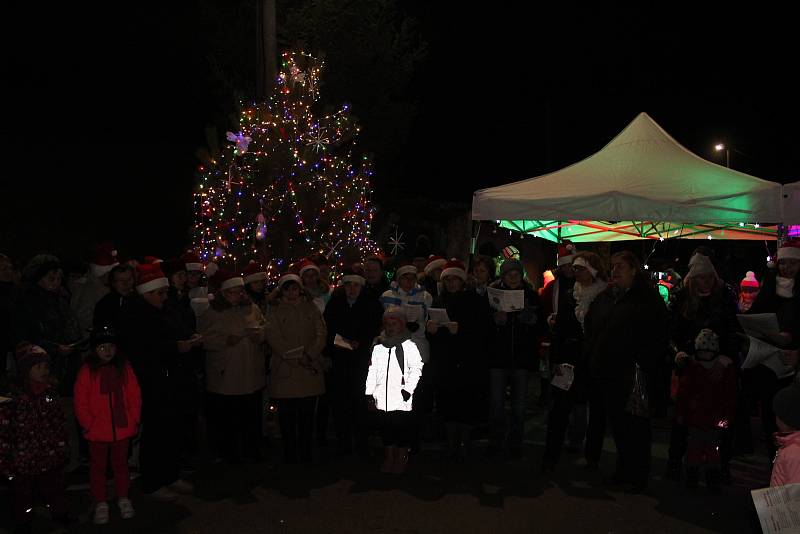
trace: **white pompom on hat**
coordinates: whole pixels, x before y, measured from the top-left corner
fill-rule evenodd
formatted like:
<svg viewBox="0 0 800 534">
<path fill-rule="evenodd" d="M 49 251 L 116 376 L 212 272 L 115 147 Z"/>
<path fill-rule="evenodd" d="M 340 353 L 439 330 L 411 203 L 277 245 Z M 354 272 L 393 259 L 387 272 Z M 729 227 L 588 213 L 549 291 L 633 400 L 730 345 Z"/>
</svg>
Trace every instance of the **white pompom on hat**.
<svg viewBox="0 0 800 534">
<path fill-rule="evenodd" d="M 743 278 L 740 284 L 740 287 L 746 287 L 759 288 L 759 283 L 755 276 L 755 273 L 752 271 L 747 271 L 745 278 Z"/>
</svg>

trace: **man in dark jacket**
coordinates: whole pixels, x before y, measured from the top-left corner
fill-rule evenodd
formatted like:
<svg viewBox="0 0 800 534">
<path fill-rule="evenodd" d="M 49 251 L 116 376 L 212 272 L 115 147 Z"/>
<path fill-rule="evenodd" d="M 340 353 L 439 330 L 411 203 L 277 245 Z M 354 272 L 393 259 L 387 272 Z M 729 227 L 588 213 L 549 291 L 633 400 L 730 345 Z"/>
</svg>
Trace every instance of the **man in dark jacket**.
<svg viewBox="0 0 800 534">
<path fill-rule="evenodd" d="M 385 274 L 384 269 L 384 265 L 382 259 L 377 256 L 369 256 L 364 262 L 364 277 L 366 281 L 364 292 L 369 294 L 370 298 L 378 299 L 390 288 L 390 283 Z"/>
<path fill-rule="evenodd" d="M 537 343 L 539 334 L 544 322 L 541 316 L 541 307 L 538 295 L 523 279 L 523 265 L 518 259 L 508 259 L 501 266 L 500 273 L 501 279 L 492 284 L 493 288 L 504 290 L 524 290 L 524 307 L 521 311 L 507 312 L 494 310 L 489 362 L 490 376 L 491 431 L 492 439 L 487 455 L 491 456 L 497 453 L 503 444 L 505 433 L 505 393 L 507 385 L 511 384 L 512 396 L 512 414 L 508 437 L 509 454 L 514 458 L 522 457 L 522 447 L 523 429 L 529 373 L 537 369 L 539 360 Z"/>
<path fill-rule="evenodd" d="M 352 268 L 344 272 L 340 287 L 335 290 L 325 309 L 324 317 L 327 327 L 327 351 L 332 360 L 331 382 L 335 429 L 341 452 L 348 454 L 353 446 L 351 442 L 355 437 L 355 451 L 362 457 L 368 456 L 366 417 L 366 406 L 364 398 L 364 386 L 369 367 L 370 352 L 374 338 L 379 334 L 383 315 L 383 308 L 378 299 L 364 290 L 365 280 L 362 269 Z"/>
</svg>

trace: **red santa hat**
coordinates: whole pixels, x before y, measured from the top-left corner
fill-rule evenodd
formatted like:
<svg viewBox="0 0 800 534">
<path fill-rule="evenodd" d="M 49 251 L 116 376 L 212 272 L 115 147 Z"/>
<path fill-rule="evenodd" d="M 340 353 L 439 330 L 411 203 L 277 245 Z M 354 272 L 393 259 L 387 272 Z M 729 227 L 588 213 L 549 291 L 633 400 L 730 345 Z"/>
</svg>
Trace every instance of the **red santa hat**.
<svg viewBox="0 0 800 534">
<path fill-rule="evenodd" d="M 266 280 L 267 279 L 267 275 L 265 271 L 261 266 L 261 265 L 253 260 L 252 259 L 244 269 L 242 273 L 245 284 Z"/>
<path fill-rule="evenodd" d="M 187 272 L 192 271 L 203 271 L 204 267 L 198 255 L 194 251 L 188 250 L 179 258 L 184 262 Z"/>
<path fill-rule="evenodd" d="M 759 283 L 755 276 L 754 271 L 747 271 L 745 278 L 741 280 L 740 287 L 759 288 Z"/>
<path fill-rule="evenodd" d="M 454 276 L 459 277 L 462 281 L 466 281 L 466 270 L 464 264 L 456 258 L 451 258 L 444 266 L 441 276 L 443 278 L 447 276 Z"/>
<path fill-rule="evenodd" d="M 434 270 L 438 268 L 443 268 L 447 264 L 447 260 L 440 256 L 430 255 L 424 268 L 424 273 L 429 274 Z"/>
<path fill-rule="evenodd" d="M 785 259 L 800 259 L 800 240 L 792 239 L 784 242 L 778 250 L 777 255 L 778 261 Z"/>
<path fill-rule="evenodd" d="M 565 240 L 564 242 L 558 245 L 557 258 L 557 265 L 560 266 L 567 264 L 571 264 L 576 252 L 575 246 L 570 242 Z"/>
<path fill-rule="evenodd" d="M 237 287 L 244 287 L 244 279 L 233 272 L 226 269 L 219 269 L 209 281 L 212 286 L 217 288 L 221 291 Z"/>
<path fill-rule="evenodd" d="M 302 277 L 305 272 L 309 270 L 315 270 L 318 274 L 320 271 L 319 267 L 313 262 L 309 259 L 302 259 L 299 265 L 299 275 Z"/>
<path fill-rule="evenodd" d="M 163 262 L 163 260 L 157 257 L 153 256 L 145 256 L 144 259 L 144 263 L 149 264 L 158 264 Z"/>
<path fill-rule="evenodd" d="M 119 264 L 117 258 L 117 251 L 112 243 L 107 242 L 98 246 L 90 263 L 90 269 L 93 275 L 98 278 L 101 277 L 112 270 L 116 266 Z"/>
<path fill-rule="evenodd" d="M 398 267 L 395 273 L 395 279 L 398 279 L 402 276 L 406 274 L 412 274 L 416 276 L 418 273 L 417 267 L 410 263 L 404 263 Z"/>
<path fill-rule="evenodd" d="M 139 294 L 143 294 L 160 289 L 169 287 L 169 283 L 167 278 L 162 271 L 158 264 L 140 264 L 137 268 L 137 284 L 136 288 Z"/>
</svg>

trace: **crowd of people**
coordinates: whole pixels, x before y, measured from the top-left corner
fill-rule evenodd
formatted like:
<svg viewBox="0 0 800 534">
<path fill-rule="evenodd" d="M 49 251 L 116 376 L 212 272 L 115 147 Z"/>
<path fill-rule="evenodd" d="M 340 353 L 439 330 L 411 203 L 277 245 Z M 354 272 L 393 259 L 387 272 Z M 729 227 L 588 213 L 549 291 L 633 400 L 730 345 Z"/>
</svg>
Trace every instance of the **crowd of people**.
<svg viewBox="0 0 800 534">
<path fill-rule="evenodd" d="M 11 488 L 15 519 L 22 532 L 29 525 L 33 499 L 40 494 L 56 521 L 71 521 L 64 496 L 64 473 L 75 470 L 88 453 L 94 523 L 109 522 L 106 473 L 110 463 L 121 518 L 136 514 L 128 496 L 130 456 L 140 469 L 142 493 L 169 502 L 194 489 L 181 475 L 205 436 L 216 460 L 233 464 L 262 461 L 265 412 L 276 410 L 285 464 L 311 464 L 318 446 L 326 446 L 330 414 L 338 452 L 371 459 L 370 436 L 378 432 L 383 440 L 382 472 L 402 474 L 423 440 L 442 438 L 446 461 L 474 462 L 473 442 L 485 427 L 490 440 L 482 456 L 523 457 L 529 383 L 545 367 L 549 404 L 542 472 L 557 470 L 563 449 L 584 452 L 587 469 L 598 469 L 607 428 L 616 444 L 617 468 L 603 482 L 635 493 L 645 490 L 651 475 L 651 418 L 674 412 L 666 476 L 695 489 L 702 481 L 709 492 L 718 492 L 728 477 L 733 454 L 754 452 L 750 413 L 758 408 L 765 447 L 774 459 L 772 485 L 800 482 L 800 388 L 796 376 L 800 328 L 800 244 L 789 240 L 778 249 L 777 263 L 760 284 L 751 272 L 734 288 L 719 277 L 711 250 L 698 246 L 685 277 L 654 281 L 632 252 L 613 253 L 608 264 L 597 254 L 562 243 L 552 279 L 542 288 L 527 278 L 522 262 L 512 255 L 499 263 L 485 255 L 472 257 L 468 269 L 462 261 L 433 256 L 395 265 L 391 282 L 382 258 L 373 255 L 332 275 L 326 257 L 312 257 L 294 264 L 275 282 L 255 260 L 238 273 L 201 260 L 192 250 L 170 260 L 120 261 L 112 245 L 100 245 L 84 276 L 65 279 L 59 258 L 44 253 L 33 257 L 20 270 L 8 256 L 0 255 L 0 307 L 4 364 L 0 408 L 0 470 Z M 778 328 L 746 336 L 736 314 L 775 314 Z M 510 310 L 495 303 L 496 290 L 514 292 L 520 305 Z"/>
</svg>

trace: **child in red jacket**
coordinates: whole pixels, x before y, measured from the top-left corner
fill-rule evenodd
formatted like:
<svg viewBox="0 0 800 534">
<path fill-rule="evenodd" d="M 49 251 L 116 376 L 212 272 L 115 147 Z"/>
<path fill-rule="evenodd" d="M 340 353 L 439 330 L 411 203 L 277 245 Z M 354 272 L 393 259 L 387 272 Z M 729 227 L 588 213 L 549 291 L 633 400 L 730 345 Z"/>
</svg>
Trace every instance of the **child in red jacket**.
<svg viewBox="0 0 800 534">
<path fill-rule="evenodd" d="M 677 396 L 676 408 L 677 422 L 687 426 L 689 431 L 686 465 L 687 487 L 697 488 L 700 469 L 705 468 L 706 485 L 709 492 L 719 492 L 721 484 L 721 461 L 719 451 L 721 429 L 727 428 L 735 413 L 736 385 L 736 372 L 731 360 L 719 358 L 719 338 L 711 329 L 702 329 L 696 338 L 694 359 L 690 361 L 681 375 Z"/>
<path fill-rule="evenodd" d="M 137 434 L 141 411 L 141 393 L 136 377 L 130 365 L 117 350 L 114 333 L 107 327 L 92 333 L 92 351 L 79 372 L 74 389 L 75 413 L 89 443 L 90 461 L 90 487 L 94 505 L 94 524 L 106 524 L 109 519 L 109 509 L 106 499 L 106 472 L 109 453 L 114 474 L 114 481 L 121 517 L 127 519 L 134 516 L 135 511 L 128 497 L 129 475 L 127 459 L 130 439 Z"/>
</svg>

